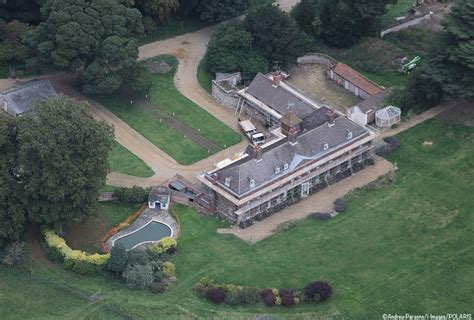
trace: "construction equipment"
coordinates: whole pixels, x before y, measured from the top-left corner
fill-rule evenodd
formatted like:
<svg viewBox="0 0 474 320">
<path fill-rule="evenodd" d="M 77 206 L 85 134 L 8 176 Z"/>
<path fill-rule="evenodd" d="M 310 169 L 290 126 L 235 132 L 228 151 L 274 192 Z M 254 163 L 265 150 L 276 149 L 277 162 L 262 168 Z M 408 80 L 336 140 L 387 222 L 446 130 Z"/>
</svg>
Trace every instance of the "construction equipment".
<svg viewBox="0 0 474 320">
<path fill-rule="evenodd" d="M 249 120 L 242 120 L 244 121 L 239 121 L 239 125 L 242 130 L 244 133 L 250 140 L 254 145 L 260 145 L 265 144 L 266 141 L 263 133 L 257 132 L 255 125 Z"/>
<path fill-rule="evenodd" d="M 405 64 L 403 60 L 399 71 L 405 74 L 409 74 L 418 64 L 421 60 L 421 56 L 417 56 L 412 59 L 412 60 Z"/>
</svg>

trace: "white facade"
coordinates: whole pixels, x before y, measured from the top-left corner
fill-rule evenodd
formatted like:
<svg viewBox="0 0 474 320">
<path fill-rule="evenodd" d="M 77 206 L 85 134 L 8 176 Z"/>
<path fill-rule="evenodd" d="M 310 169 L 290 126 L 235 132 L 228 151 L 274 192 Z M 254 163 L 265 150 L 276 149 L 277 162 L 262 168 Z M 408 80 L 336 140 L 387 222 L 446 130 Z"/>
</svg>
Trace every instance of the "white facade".
<svg viewBox="0 0 474 320">
<path fill-rule="evenodd" d="M 353 106 L 355 107 L 348 108 L 346 112 L 347 117 L 351 120 L 355 122 L 360 125 L 365 126 L 368 124 L 369 120 L 368 118 L 369 118 L 367 113 L 362 112 L 358 106 Z"/>
</svg>

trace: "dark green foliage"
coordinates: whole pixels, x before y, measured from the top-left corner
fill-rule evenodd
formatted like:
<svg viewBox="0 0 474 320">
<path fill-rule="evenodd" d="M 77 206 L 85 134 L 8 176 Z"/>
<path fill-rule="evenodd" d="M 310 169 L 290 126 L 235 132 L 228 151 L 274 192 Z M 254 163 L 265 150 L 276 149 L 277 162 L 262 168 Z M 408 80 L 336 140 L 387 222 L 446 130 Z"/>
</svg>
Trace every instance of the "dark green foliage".
<svg viewBox="0 0 474 320">
<path fill-rule="evenodd" d="M 113 140 L 113 133 L 112 128 L 93 119 L 88 110 L 88 104 L 64 96 L 60 96 L 43 102 L 36 102 L 19 120 L 19 136 L 21 175 L 25 182 L 23 196 L 31 220 L 42 223 L 53 224 L 60 224 L 64 222 L 79 222 L 92 215 L 96 207 L 98 190 L 105 184 L 108 167 L 107 156 L 111 148 Z"/>
<path fill-rule="evenodd" d="M 206 295 L 207 299 L 216 304 L 220 304 L 224 302 L 226 298 L 226 294 L 227 295 L 225 290 L 219 287 L 215 287 L 208 289 Z"/>
<path fill-rule="evenodd" d="M 141 187 L 135 186 L 131 188 L 127 188 L 123 187 L 119 188 L 114 191 L 114 197 L 120 202 L 124 204 L 137 204 L 145 202 L 147 199 L 148 192 L 144 189 Z"/>
<path fill-rule="evenodd" d="M 244 25 L 240 20 L 223 23 L 219 26 L 214 33 L 209 43 L 205 59 L 207 68 L 211 73 L 222 72 L 228 72 L 241 71 L 243 79 L 251 79 L 255 76 L 257 72 L 265 72 L 269 70 L 269 62 L 263 57 L 252 51 L 252 35 L 246 31 Z"/>
<path fill-rule="evenodd" d="M 164 283 L 160 281 L 161 282 L 156 282 L 156 281 L 152 283 L 150 289 L 151 287 L 151 291 L 156 294 L 165 292 L 167 289 L 167 285 Z"/>
<path fill-rule="evenodd" d="M 18 156 L 18 152 L 19 148 L 17 140 L 18 128 L 16 119 L 8 115 L 4 112 L 0 112 L 0 245 L 7 240 L 14 240 L 18 238 L 23 230 L 23 225 L 25 221 L 25 211 L 22 202 L 22 190 L 21 179 L 18 175 L 20 171 Z"/>
<path fill-rule="evenodd" d="M 427 75 L 436 83 L 441 87 L 448 97 L 465 99 L 470 101 L 474 100 L 474 2 L 469 0 L 461 0 L 456 1 L 451 11 L 447 14 L 443 24 L 445 32 L 440 37 L 438 42 L 434 47 L 428 58 Z"/>
<path fill-rule="evenodd" d="M 17 21 L 12 21 L 8 23 L 0 20 L 0 65 L 24 63 L 28 55 L 26 41 L 26 33 L 28 29 L 28 25 L 24 23 Z"/>
<path fill-rule="evenodd" d="M 19 20 L 28 23 L 32 23 L 36 24 L 41 20 L 40 9 L 45 0 L 2 0 L 0 3 L 0 19 L 8 21 Z"/>
<path fill-rule="evenodd" d="M 246 7 L 246 2 L 249 0 L 200 0 L 199 5 L 197 9 L 200 14 L 200 18 L 205 21 L 212 22 L 217 22 L 226 20 L 236 16 L 243 11 Z"/>
<path fill-rule="evenodd" d="M 150 263 L 150 258 L 148 254 L 145 250 L 137 249 L 133 249 L 135 250 L 128 251 L 128 265 L 149 265 Z"/>
<path fill-rule="evenodd" d="M 148 287 L 152 284 L 154 280 L 153 273 L 151 265 L 142 265 L 139 264 L 135 265 L 129 265 L 123 273 L 123 277 L 125 281 L 127 287 L 134 289 L 144 289 Z"/>
<path fill-rule="evenodd" d="M 295 305 L 295 302 L 294 297 L 292 292 L 290 293 L 286 293 L 288 294 L 281 295 L 281 304 L 284 306 L 289 307 Z"/>
<path fill-rule="evenodd" d="M 87 93 L 111 93 L 121 86 L 130 68 L 135 68 L 138 54 L 137 44 L 133 37 L 141 36 L 144 31 L 140 12 L 136 9 L 132 9 L 120 4 L 114 0 L 47 0 L 41 11 L 43 21 L 28 35 L 28 42 L 36 57 L 30 59 L 30 64 L 37 67 L 41 65 L 52 65 L 57 68 L 80 74 L 83 85 L 83 90 Z"/>
<path fill-rule="evenodd" d="M 300 29 L 309 34 L 313 34 L 314 32 L 313 23 L 318 14 L 318 0 L 301 0 L 294 6 L 290 13 L 291 17 L 295 20 Z"/>
<path fill-rule="evenodd" d="M 127 87 L 132 91 L 136 93 L 144 95 L 149 92 L 153 84 L 150 72 L 140 63 L 136 63 L 134 67 L 130 69 L 128 69 L 125 75 L 124 84 Z"/>
<path fill-rule="evenodd" d="M 317 299 L 321 301 L 324 301 L 330 298 L 332 294 L 332 289 L 330 285 L 326 282 L 324 281 L 316 281 L 307 285 L 304 289 L 304 295 L 305 295 L 307 299 L 312 300 Z"/>
<path fill-rule="evenodd" d="M 168 22 L 172 16 L 172 15 L 176 13 L 180 6 L 180 0 L 135 0 L 135 4 L 138 9 L 145 15 L 152 17 L 157 21 L 162 24 Z"/>
<path fill-rule="evenodd" d="M 146 35 L 152 34 L 157 31 L 158 27 L 156 22 L 151 17 L 147 16 L 143 16 L 142 23 L 143 21 L 144 30 Z"/>
<path fill-rule="evenodd" d="M 108 262 L 107 269 L 110 271 L 117 273 L 121 273 L 121 272 L 125 271 L 128 262 L 128 258 L 127 254 L 126 249 L 123 243 L 119 243 L 115 245 L 111 248 L 110 254 L 110 258 Z"/>
<path fill-rule="evenodd" d="M 7 245 L 5 249 L 5 252 L 2 258 L 1 262 L 5 265 L 9 267 L 20 268 L 27 268 L 30 264 L 31 258 L 27 249 L 24 242 L 15 241 Z"/>
<path fill-rule="evenodd" d="M 336 199 L 336 201 L 334 203 L 334 210 L 339 213 L 344 211 L 345 209 L 345 204 L 343 199 L 339 198 L 340 199 Z"/>
<path fill-rule="evenodd" d="M 244 20 L 245 29 L 252 35 L 253 40 L 252 47 L 259 51 L 262 56 L 274 63 L 286 64 L 293 61 L 307 49 L 309 43 L 306 35 L 299 30 L 294 20 L 278 6 L 269 5 L 265 5 L 256 8 L 247 15 Z"/>
<path fill-rule="evenodd" d="M 266 306 L 270 307 L 274 306 L 276 302 L 276 298 L 271 289 L 266 289 L 271 291 L 266 291 L 266 292 L 263 296 L 262 294 L 262 298 Z"/>
</svg>

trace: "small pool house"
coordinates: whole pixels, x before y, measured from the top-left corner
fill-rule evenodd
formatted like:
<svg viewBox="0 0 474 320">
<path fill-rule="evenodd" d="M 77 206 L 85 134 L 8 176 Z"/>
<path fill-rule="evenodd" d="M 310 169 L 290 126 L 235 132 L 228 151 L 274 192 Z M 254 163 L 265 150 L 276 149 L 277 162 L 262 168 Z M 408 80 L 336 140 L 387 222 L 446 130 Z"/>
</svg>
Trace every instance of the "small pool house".
<svg viewBox="0 0 474 320">
<path fill-rule="evenodd" d="M 151 209 L 157 209 L 168 210 L 170 205 L 170 194 L 171 194 L 170 190 L 166 187 L 162 186 L 157 186 L 159 187 L 155 187 L 149 192 L 148 199 L 148 207 Z"/>
</svg>

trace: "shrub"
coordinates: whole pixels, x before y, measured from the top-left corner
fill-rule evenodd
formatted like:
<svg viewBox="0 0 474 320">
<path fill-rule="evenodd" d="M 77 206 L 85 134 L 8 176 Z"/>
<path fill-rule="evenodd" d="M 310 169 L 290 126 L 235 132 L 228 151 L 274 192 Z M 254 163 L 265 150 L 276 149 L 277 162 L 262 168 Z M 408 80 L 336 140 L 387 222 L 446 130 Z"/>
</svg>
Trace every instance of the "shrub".
<svg viewBox="0 0 474 320">
<path fill-rule="evenodd" d="M 166 284 L 160 281 L 158 282 L 153 282 L 150 287 L 152 292 L 156 294 L 165 292 L 167 289 L 167 288 Z"/>
<path fill-rule="evenodd" d="M 152 17 L 148 16 L 143 16 L 142 20 L 145 31 L 146 34 L 148 35 L 153 33 L 157 31 L 157 24 Z"/>
<path fill-rule="evenodd" d="M 124 188 L 124 187 L 116 189 L 114 192 L 114 196 L 120 203 L 127 204 L 137 204 L 145 202 L 147 200 L 148 192 L 144 189 L 141 187 L 135 186 L 131 188 Z"/>
<path fill-rule="evenodd" d="M 123 274 L 124 279 L 127 287 L 134 289 L 144 289 L 152 284 L 154 279 L 151 265 L 140 265 L 129 265 Z"/>
<path fill-rule="evenodd" d="M 276 298 L 270 290 L 269 293 L 262 297 L 265 304 L 266 305 L 270 307 L 274 306 L 276 303 Z"/>
<path fill-rule="evenodd" d="M 150 263 L 150 257 L 146 251 L 141 249 L 133 249 L 135 250 L 128 251 L 128 265 L 149 265 Z"/>
<path fill-rule="evenodd" d="M 287 307 L 292 306 L 295 304 L 295 301 L 294 297 L 292 293 L 290 293 L 281 296 L 281 303 L 282 305 Z"/>
<path fill-rule="evenodd" d="M 339 213 L 344 211 L 345 209 L 345 205 L 343 200 L 339 198 L 340 199 L 337 199 L 334 203 L 334 207 L 335 211 Z"/>
<path fill-rule="evenodd" d="M 293 290 L 285 288 L 280 288 L 278 292 L 279 297 L 280 296 L 289 295 L 293 295 Z"/>
<path fill-rule="evenodd" d="M 176 247 L 172 247 L 168 249 L 167 248 L 166 253 L 169 255 L 173 255 L 177 252 L 177 248 Z"/>
<path fill-rule="evenodd" d="M 241 288 L 240 293 L 241 294 L 243 303 L 251 305 L 252 304 L 256 304 L 259 300 L 259 289 L 252 287 L 251 287 L 246 286 Z"/>
<path fill-rule="evenodd" d="M 217 287 L 213 288 L 211 288 L 207 290 L 206 295 L 207 299 L 216 304 L 220 304 L 224 302 L 226 299 L 226 295 L 227 295 L 225 290 L 221 288 Z"/>
<path fill-rule="evenodd" d="M 176 248 L 177 244 L 177 242 L 174 238 L 168 237 L 164 237 L 166 238 L 162 238 L 159 242 L 152 245 L 148 248 L 148 251 L 151 252 L 155 254 L 160 254 L 167 253 L 168 250 L 172 248 Z"/>
<path fill-rule="evenodd" d="M 127 265 L 128 259 L 126 249 L 123 243 L 119 243 L 115 245 L 111 248 L 110 254 L 110 258 L 108 262 L 107 267 L 108 270 L 116 273 L 120 273 L 124 271 Z"/>
<path fill-rule="evenodd" d="M 332 214 L 328 213 L 321 212 L 311 213 L 310 217 L 317 220 L 327 220 L 331 218 L 331 215 Z"/>
<path fill-rule="evenodd" d="M 332 289 L 330 285 L 326 282 L 324 281 L 316 281 L 307 285 L 304 289 L 304 294 L 310 301 L 314 301 L 314 300 L 319 298 L 319 300 L 324 301 L 330 298 L 332 294 Z"/>
<path fill-rule="evenodd" d="M 24 242 L 12 242 L 6 246 L 5 250 L 5 254 L 1 260 L 3 264 L 9 267 L 24 268 L 30 265 L 31 258 L 25 246 Z"/>
<path fill-rule="evenodd" d="M 163 272 L 166 277 L 171 277 L 175 275 L 175 267 L 173 263 L 167 261 L 163 263 Z"/>
<path fill-rule="evenodd" d="M 275 302 L 276 305 L 281 305 L 282 301 L 281 297 L 280 296 L 276 296 L 275 299 L 276 299 Z"/>
<path fill-rule="evenodd" d="M 101 272 L 107 264 L 110 256 L 109 254 L 91 254 L 78 250 L 71 249 L 66 243 L 64 239 L 60 237 L 51 230 L 45 229 L 43 232 L 44 241 L 47 248 L 48 255 L 55 261 L 58 262 L 63 263 L 65 268 L 80 274 L 96 274 Z"/>
</svg>

